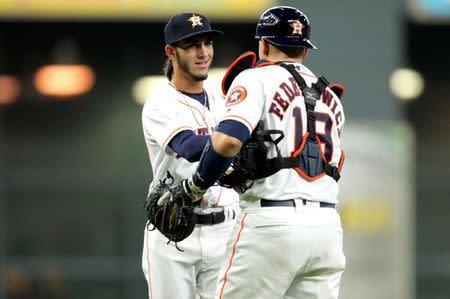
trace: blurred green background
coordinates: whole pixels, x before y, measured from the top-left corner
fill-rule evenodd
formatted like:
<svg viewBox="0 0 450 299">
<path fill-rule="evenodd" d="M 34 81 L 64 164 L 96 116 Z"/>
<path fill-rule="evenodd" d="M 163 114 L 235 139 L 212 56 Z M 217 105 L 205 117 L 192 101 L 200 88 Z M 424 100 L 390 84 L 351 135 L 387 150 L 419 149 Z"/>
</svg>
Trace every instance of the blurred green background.
<svg viewBox="0 0 450 299">
<path fill-rule="evenodd" d="M 134 99 L 133 86 L 141 76 L 160 75 L 164 60 L 163 27 L 170 16 L 181 11 L 197 11 L 207 15 L 215 27 L 225 32 L 225 36 L 215 42 L 215 67 L 223 68 L 245 50 L 258 51 L 254 36 L 256 20 L 264 10 L 274 5 L 296 6 L 310 18 L 312 29 L 311 40 L 320 49 L 310 54 L 306 63 L 315 73 L 346 86 L 344 102 L 347 121 L 342 139 L 347 159 L 343 172 L 340 209 L 344 227 L 344 244 L 348 265 L 342 281 L 341 298 L 450 299 L 450 238 L 447 229 L 450 225 L 450 163 L 447 157 L 450 150 L 450 2 L 443 0 L 246 1 L 115 1 L 111 0 L 66 2 L 61 0 L 35 1 L 0 0 L 0 299 L 109 298 L 147 298 L 147 288 L 141 269 L 141 254 L 145 219 L 142 206 L 151 178 L 151 169 L 142 133 L 140 104 Z M 81 64 L 90 66 L 95 74 L 95 84 L 81 95 L 60 97 L 42 94 L 35 81 L 36 74 L 44 65 Z M 415 71 L 405 74 L 397 70 L 406 68 Z"/>
</svg>

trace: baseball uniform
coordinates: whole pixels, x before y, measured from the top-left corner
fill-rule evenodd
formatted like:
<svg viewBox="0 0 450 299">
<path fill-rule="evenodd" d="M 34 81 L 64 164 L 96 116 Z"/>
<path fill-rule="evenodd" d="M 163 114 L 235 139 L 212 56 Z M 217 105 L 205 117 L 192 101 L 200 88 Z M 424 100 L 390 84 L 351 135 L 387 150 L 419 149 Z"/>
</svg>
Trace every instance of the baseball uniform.
<svg viewBox="0 0 450 299">
<path fill-rule="evenodd" d="M 332 177 L 326 175 L 312 181 L 305 180 L 294 168 L 282 169 L 269 177 L 254 181 L 253 186 L 241 195 L 241 212 L 227 249 L 227 260 L 220 272 L 216 298 L 225 299 L 256 298 L 260 299 L 289 298 L 337 298 L 340 278 L 345 266 L 345 259 L 342 249 L 342 226 L 334 205 L 338 202 L 338 184 Z M 307 113 L 304 98 L 296 82 L 287 70 L 277 65 L 268 65 L 244 71 L 235 78 L 228 92 L 226 103 L 227 111 L 221 121 L 230 120 L 236 121 L 246 126 L 251 133 L 261 119 L 265 128 L 284 131 L 284 137 L 278 145 L 283 157 L 290 157 L 300 144 L 301 138 L 307 131 Z M 338 166 L 343 154 L 340 142 L 340 136 L 345 120 L 343 107 L 339 99 L 328 87 L 314 108 L 317 118 L 315 125 L 325 159 L 333 166 Z M 295 67 L 309 87 L 318 80 L 316 76 L 305 66 L 296 62 Z M 268 153 L 269 159 L 277 156 L 273 144 Z"/>
<path fill-rule="evenodd" d="M 167 239 L 156 230 L 150 231 L 146 228 L 145 232 L 142 265 L 148 285 L 150 299 L 164 299 L 168 298 L 187 299 L 194 299 L 197 292 L 201 299 L 213 298 L 217 279 L 217 274 L 224 257 L 227 242 L 232 231 L 238 209 L 238 196 L 234 191 L 218 186 L 213 186 L 206 193 L 200 207 L 196 208 L 196 213 L 206 215 L 223 210 L 226 219 L 223 223 L 210 224 L 197 224 L 191 236 L 176 245 L 184 252 L 179 251 L 173 243 L 167 244 Z M 179 91 L 168 82 L 160 87 L 145 103 L 142 114 L 143 130 L 153 172 L 153 180 L 150 185 L 150 189 L 161 180 L 165 178 L 168 170 L 176 182 L 194 173 L 198 163 L 191 163 L 177 155 L 169 145 L 171 140 L 179 133 L 187 130 L 199 135 L 210 135 L 220 115 L 224 114 L 224 100 L 208 92 L 205 95 L 206 101 L 204 105 Z"/>
</svg>

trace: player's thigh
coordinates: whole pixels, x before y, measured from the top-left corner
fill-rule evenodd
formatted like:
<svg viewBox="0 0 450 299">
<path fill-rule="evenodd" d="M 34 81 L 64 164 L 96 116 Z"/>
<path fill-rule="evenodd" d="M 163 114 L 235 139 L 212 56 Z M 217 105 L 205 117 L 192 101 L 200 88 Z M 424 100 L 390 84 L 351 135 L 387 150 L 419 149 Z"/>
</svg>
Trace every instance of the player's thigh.
<svg viewBox="0 0 450 299">
<path fill-rule="evenodd" d="M 306 277 L 299 277 L 294 280 L 283 298 L 286 299 L 295 299 L 299 298 L 306 299 L 337 299 L 338 297 L 341 276 L 342 276 L 343 269 L 334 272 L 321 275 L 312 276 Z"/>
<path fill-rule="evenodd" d="M 284 297 L 286 299 L 302 298 L 309 299 L 334 299 L 338 297 L 341 276 L 345 268 L 346 262 L 345 256 L 343 252 L 343 234 L 339 215 L 333 209 L 321 209 L 315 211 L 315 216 L 318 226 L 310 226 L 310 229 L 314 235 L 314 240 L 312 243 L 312 253 L 307 264 L 306 272 L 300 273 L 292 282 Z"/>
<path fill-rule="evenodd" d="M 199 271 L 197 277 L 197 291 L 201 299 L 213 299 L 220 269 L 225 260 L 225 253 L 229 239 L 234 227 L 235 221 L 226 221 L 228 222 L 210 226 L 206 226 L 202 228 L 201 236 L 202 251 L 203 255 L 202 266 Z"/>
<path fill-rule="evenodd" d="M 238 219 L 238 224 L 233 233 L 227 248 L 226 259 L 220 270 L 218 284 L 216 290 L 216 299 L 236 299 L 249 298 L 268 299 L 281 298 L 287 288 L 289 273 L 289 267 L 286 267 L 285 259 L 282 251 L 286 246 L 280 238 L 282 234 L 291 228 L 285 223 L 260 223 L 259 220 L 265 216 L 243 211 Z M 274 243 L 273 240 L 279 240 Z"/>
<path fill-rule="evenodd" d="M 197 292 L 200 299 L 214 299 L 215 291 L 217 283 L 219 272 L 222 264 L 224 260 L 225 256 L 218 257 L 214 261 L 210 260 L 207 262 L 208 266 L 202 269 L 202 271 L 198 274 L 197 281 Z"/>
<path fill-rule="evenodd" d="M 199 249 L 197 242 L 198 237 L 194 234 L 179 244 L 177 245 L 190 253 L 178 251 L 172 244 L 167 244 L 167 240 L 157 230 L 153 231 L 146 231 L 142 263 L 145 276 L 147 281 L 149 294 L 149 298 L 166 298 L 195 299 L 196 289 L 196 275 L 200 259 L 193 249 L 196 245 Z"/>
</svg>

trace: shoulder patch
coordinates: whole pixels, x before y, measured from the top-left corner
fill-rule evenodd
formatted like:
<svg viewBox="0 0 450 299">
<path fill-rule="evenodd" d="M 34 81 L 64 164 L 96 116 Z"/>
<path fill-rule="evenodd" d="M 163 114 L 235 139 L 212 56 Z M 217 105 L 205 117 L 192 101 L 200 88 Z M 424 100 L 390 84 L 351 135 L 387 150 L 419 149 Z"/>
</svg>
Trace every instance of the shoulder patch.
<svg viewBox="0 0 450 299">
<path fill-rule="evenodd" d="M 226 100 L 226 107 L 229 107 L 237 104 L 245 100 L 246 96 L 247 96 L 247 92 L 244 86 L 237 86 L 233 88 L 229 93 Z"/>
</svg>

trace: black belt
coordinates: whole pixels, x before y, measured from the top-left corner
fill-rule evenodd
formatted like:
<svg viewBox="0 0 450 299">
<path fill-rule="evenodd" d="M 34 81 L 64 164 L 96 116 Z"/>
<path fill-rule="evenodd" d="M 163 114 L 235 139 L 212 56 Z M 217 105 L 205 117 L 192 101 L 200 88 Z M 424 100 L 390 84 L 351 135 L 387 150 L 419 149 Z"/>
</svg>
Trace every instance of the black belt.
<svg viewBox="0 0 450 299">
<path fill-rule="evenodd" d="M 212 225 L 222 223 L 225 221 L 225 215 L 224 211 L 221 211 L 217 212 L 213 212 L 206 214 L 195 214 L 196 216 L 196 224 L 208 225 Z"/>
<path fill-rule="evenodd" d="M 261 207 L 295 207 L 296 205 L 295 201 L 294 199 L 282 200 L 277 200 L 261 199 L 260 202 Z M 319 206 L 322 208 L 335 208 L 336 206 L 335 204 L 324 202 L 319 202 Z M 308 200 L 302 199 L 302 201 L 303 205 L 307 205 Z"/>
</svg>

